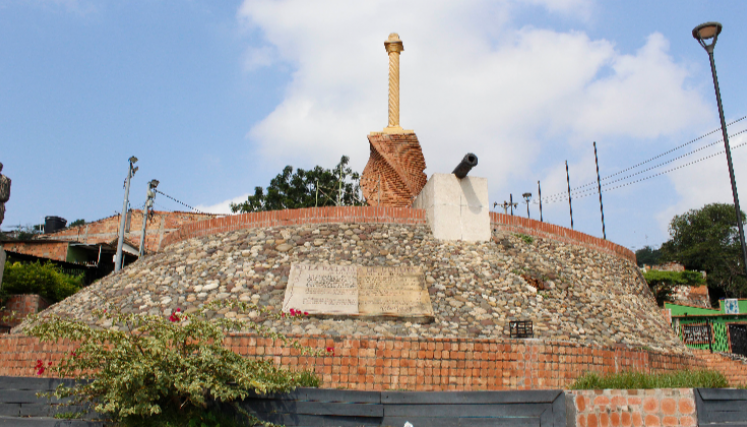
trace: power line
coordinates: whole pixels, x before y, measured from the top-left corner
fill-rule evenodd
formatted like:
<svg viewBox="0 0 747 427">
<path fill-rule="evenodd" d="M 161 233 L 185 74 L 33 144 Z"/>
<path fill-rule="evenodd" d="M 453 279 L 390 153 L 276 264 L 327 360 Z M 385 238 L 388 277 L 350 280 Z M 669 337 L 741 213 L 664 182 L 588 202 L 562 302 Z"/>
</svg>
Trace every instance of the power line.
<svg viewBox="0 0 747 427">
<path fill-rule="evenodd" d="M 607 187 L 613 183 L 606 184 L 605 191 L 610 191 L 621 188 L 663 175 L 695 164 L 714 157 L 723 154 L 725 150 L 721 150 L 717 152 L 690 162 L 640 179 L 622 184 L 612 187 Z M 596 190 L 588 190 L 580 194 L 573 194 L 574 200 L 598 194 Z M 734 150 L 747 145 L 747 142 L 745 142 L 730 148 Z M 544 202 L 547 203 L 552 203 L 567 200 L 567 198 L 563 199 L 558 199 L 551 202 Z"/>
<path fill-rule="evenodd" d="M 677 150 L 692 144 L 708 136 L 721 130 L 721 127 L 720 127 L 678 146 L 627 168 L 602 178 L 600 179 L 603 181 L 631 170 L 664 156 Z M 570 191 L 574 191 L 583 188 L 596 184 L 596 181 L 577 186 Z M 739 122 L 747 118 L 747 114 L 727 124 L 727 127 Z M 548 199 L 564 195 L 565 192 L 560 192 L 548 196 Z M 723 141 L 723 139 L 709 144 L 706 147 L 716 144 Z M 700 150 L 696 150 L 690 153 L 692 153 Z M 739 133 L 745 132 L 743 131 Z M 738 133 L 734 135 L 740 134 Z"/>
<path fill-rule="evenodd" d="M 720 138 L 720 140 L 713 142 L 698 148 L 687 153 L 666 161 L 626 176 L 604 184 L 605 186 L 609 186 L 611 184 L 622 181 L 649 171 L 653 170 L 657 168 L 676 161 L 696 153 L 720 143 L 724 140 Z M 545 199 L 543 201 L 550 203 L 554 202 L 556 199 L 563 200 L 567 200 L 567 195 L 564 193 L 556 193 L 556 194 Z M 593 183 L 582 185 L 571 190 L 571 192 L 575 192 L 578 190 L 589 187 L 597 182 L 593 182 Z M 733 137 L 747 132 L 747 128 L 728 136 Z M 621 173 L 620 172 L 601 179 L 603 181 Z M 584 190 L 585 192 L 589 190 Z"/>
<path fill-rule="evenodd" d="M 168 195 L 157 189 L 154 189 L 154 191 L 170 199 L 175 202 L 180 204 L 198 213 L 205 214 L 207 214 L 175 198 L 169 195 Z"/>
</svg>

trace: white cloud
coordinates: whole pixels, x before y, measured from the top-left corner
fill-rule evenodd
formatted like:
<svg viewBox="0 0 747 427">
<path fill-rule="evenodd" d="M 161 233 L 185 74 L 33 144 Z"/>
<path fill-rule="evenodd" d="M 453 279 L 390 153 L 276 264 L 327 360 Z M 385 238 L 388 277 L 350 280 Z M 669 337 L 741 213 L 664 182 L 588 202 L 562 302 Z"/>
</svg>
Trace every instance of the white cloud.
<svg viewBox="0 0 747 427">
<path fill-rule="evenodd" d="M 207 213 L 222 214 L 231 214 L 230 205 L 232 203 L 240 203 L 245 201 L 250 194 L 251 193 L 247 193 L 240 196 L 235 197 L 212 205 L 197 205 L 196 210 Z"/>
<path fill-rule="evenodd" d="M 390 32 L 398 31 L 406 46 L 401 61 L 401 125 L 418 133 L 428 166 L 427 173 L 450 171 L 465 152 L 472 151 L 480 157 L 477 174 L 488 177 L 492 193 L 504 188 L 511 178 L 542 175 L 545 169 L 557 169 L 562 160 L 554 158 L 551 164 L 535 165 L 541 150 L 574 151 L 579 141 L 609 137 L 649 138 L 677 133 L 699 126 L 713 117 L 697 91 L 686 86 L 687 69 L 668 55 L 668 42 L 661 34 L 652 34 L 638 51 L 632 54 L 619 53 L 612 41 L 592 39 L 580 31 L 565 32 L 512 25 L 511 14 L 522 2 L 484 0 L 467 2 L 434 1 L 422 2 L 381 1 L 375 2 L 277 0 L 246 0 L 238 13 L 244 24 L 263 33 L 266 45 L 275 49 L 272 60 L 287 63 L 294 70 L 284 98 L 274 111 L 247 133 L 268 164 L 305 166 L 334 164 L 341 154 L 348 154 L 355 170 L 362 170 L 370 154 L 366 135 L 387 125 L 387 57 L 382 43 Z M 584 0 L 528 0 L 554 13 L 589 12 L 591 2 Z M 562 180 L 555 176 L 556 184 L 548 177 L 548 191 L 562 187 Z"/>
<path fill-rule="evenodd" d="M 275 49 L 271 46 L 261 46 L 259 47 L 249 47 L 245 53 L 244 65 L 246 70 L 252 71 L 262 67 L 267 67 L 273 65 L 277 60 L 277 55 Z"/>
</svg>

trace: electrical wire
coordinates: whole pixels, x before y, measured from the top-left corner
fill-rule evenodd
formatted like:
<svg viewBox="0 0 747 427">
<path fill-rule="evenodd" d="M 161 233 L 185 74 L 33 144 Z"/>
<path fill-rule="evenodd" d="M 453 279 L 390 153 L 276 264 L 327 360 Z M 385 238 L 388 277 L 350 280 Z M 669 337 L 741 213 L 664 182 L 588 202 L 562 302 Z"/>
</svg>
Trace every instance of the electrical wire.
<svg viewBox="0 0 747 427">
<path fill-rule="evenodd" d="M 607 176 L 600 179 L 600 181 L 604 181 L 608 179 L 636 168 L 694 143 L 721 130 L 721 127 L 720 127 L 687 142 L 655 156 Z M 571 189 L 571 192 L 593 185 L 597 184 L 597 181 L 593 181 Z M 727 127 L 739 122 L 747 118 L 747 114 L 727 124 Z M 547 196 L 547 199 L 562 195 L 565 192 L 559 192 Z M 704 146 L 703 148 L 714 145 L 724 140 L 722 139 Z M 697 149 L 690 153 L 691 154 L 701 149 Z M 744 130 L 734 135 L 734 136 L 744 132 Z"/>
<path fill-rule="evenodd" d="M 198 213 L 205 214 L 207 214 L 175 198 L 169 195 L 168 195 L 157 189 L 154 189 L 155 192 L 160 194 L 170 199 L 175 202 L 184 206 Z"/>
<path fill-rule="evenodd" d="M 687 153 L 666 161 L 626 176 L 607 183 L 602 185 L 608 185 L 625 180 L 630 178 L 655 169 L 662 166 L 666 165 L 711 147 L 722 142 L 723 138 L 698 148 Z M 547 202 L 551 203 L 556 199 L 562 199 L 567 200 L 567 193 L 556 193 L 556 194 L 547 198 L 543 198 L 543 202 Z M 592 182 L 594 183 L 584 185 L 571 190 L 573 196 L 574 191 L 597 184 L 597 182 Z M 747 128 L 728 136 L 731 138 L 747 132 Z M 618 174 L 614 174 L 602 179 L 603 181 Z"/>
<path fill-rule="evenodd" d="M 675 167 L 637 180 L 624 183 L 613 187 L 608 187 L 613 183 L 609 183 L 602 187 L 605 192 L 611 191 L 644 181 L 696 164 L 703 161 L 717 156 L 723 154 L 726 150 L 720 150 L 720 151 L 698 159 Z M 598 190 L 588 190 L 579 194 L 572 194 L 573 200 L 598 194 Z M 734 146 L 730 149 L 735 150 L 747 145 L 747 141 Z M 544 203 L 553 203 L 568 200 L 567 195 L 565 199 L 560 199 Z"/>
</svg>

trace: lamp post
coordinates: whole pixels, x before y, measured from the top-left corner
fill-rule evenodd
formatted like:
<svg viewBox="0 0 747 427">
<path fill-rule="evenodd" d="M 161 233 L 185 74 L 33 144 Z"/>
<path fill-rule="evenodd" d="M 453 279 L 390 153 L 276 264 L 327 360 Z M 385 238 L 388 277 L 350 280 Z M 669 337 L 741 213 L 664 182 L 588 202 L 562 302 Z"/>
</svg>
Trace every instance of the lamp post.
<svg viewBox="0 0 747 427">
<path fill-rule="evenodd" d="M 527 206 L 527 218 L 530 218 L 529 204 L 532 196 L 532 194 L 528 192 L 527 193 L 523 193 L 522 196 L 525 200 L 525 202 Z"/>
<path fill-rule="evenodd" d="M 158 187 L 159 181 L 154 179 L 148 183 L 147 198 L 143 212 L 143 224 L 140 244 L 139 253 L 139 257 L 143 257 L 144 253 L 147 221 L 149 208 L 151 210 L 156 196 L 156 192 L 154 190 Z"/>
<path fill-rule="evenodd" d="M 129 168 L 127 177 L 125 183 L 125 191 L 123 207 L 121 215 L 117 249 L 115 260 L 115 272 L 121 270 L 122 265 L 122 261 L 124 237 L 126 218 L 126 214 L 128 203 L 129 190 L 131 179 L 135 174 L 139 167 L 134 167 L 134 165 L 138 160 L 134 155 L 128 159 L 129 163 Z"/>
<path fill-rule="evenodd" d="M 725 150 L 730 177 L 739 234 L 743 257 L 743 267 L 747 272 L 747 248 L 745 241 L 742 219 L 732 159 L 720 91 L 716 70 L 713 51 L 718 37 L 722 29 L 722 25 L 717 22 L 708 22 L 695 27 L 692 31 L 693 36 L 706 51 L 709 56 L 712 74 L 719 113 L 723 138 L 725 146 Z M 712 39 L 712 43 L 708 44 L 707 41 Z"/>
</svg>

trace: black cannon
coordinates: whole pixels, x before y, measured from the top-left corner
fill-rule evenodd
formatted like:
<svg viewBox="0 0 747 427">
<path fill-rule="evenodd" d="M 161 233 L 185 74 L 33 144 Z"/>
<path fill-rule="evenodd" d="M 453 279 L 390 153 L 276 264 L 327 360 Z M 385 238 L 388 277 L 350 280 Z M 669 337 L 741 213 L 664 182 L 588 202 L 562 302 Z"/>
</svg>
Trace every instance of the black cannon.
<svg viewBox="0 0 747 427">
<path fill-rule="evenodd" d="M 472 153 L 467 153 L 464 157 L 461 162 L 457 166 L 452 173 L 458 178 L 461 179 L 467 176 L 471 169 L 478 164 L 478 159 L 476 155 Z"/>
</svg>

